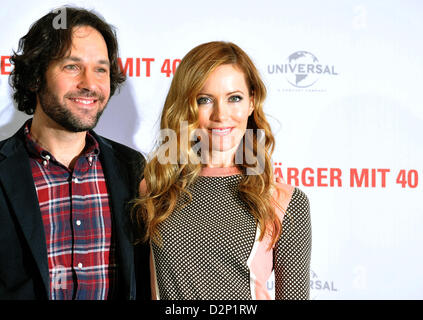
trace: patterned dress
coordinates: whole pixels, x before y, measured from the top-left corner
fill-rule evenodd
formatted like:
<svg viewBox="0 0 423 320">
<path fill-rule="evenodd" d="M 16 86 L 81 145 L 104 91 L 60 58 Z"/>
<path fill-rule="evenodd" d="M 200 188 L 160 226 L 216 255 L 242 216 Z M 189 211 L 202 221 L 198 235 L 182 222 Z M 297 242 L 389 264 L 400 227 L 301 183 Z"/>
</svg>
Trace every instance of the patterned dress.
<svg viewBox="0 0 423 320">
<path fill-rule="evenodd" d="M 277 202 L 275 208 L 282 222 L 282 234 L 275 247 L 269 249 L 269 237 L 259 241 L 260 230 L 254 218 L 248 211 L 245 203 L 239 197 L 238 186 L 242 176 L 237 168 L 205 168 L 198 179 L 189 189 L 192 194 L 192 201 L 180 210 L 176 210 L 159 226 L 162 242 L 159 246 L 152 241 L 151 269 L 152 273 L 151 279 L 153 299 L 243 299 L 309 299 L 311 239 L 311 227 L 308 197 L 297 188 L 278 183 L 278 188 L 284 191 L 273 197 Z M 269 279 L 274 279 L 274 283 L 269 284 Z"/>
</svg>

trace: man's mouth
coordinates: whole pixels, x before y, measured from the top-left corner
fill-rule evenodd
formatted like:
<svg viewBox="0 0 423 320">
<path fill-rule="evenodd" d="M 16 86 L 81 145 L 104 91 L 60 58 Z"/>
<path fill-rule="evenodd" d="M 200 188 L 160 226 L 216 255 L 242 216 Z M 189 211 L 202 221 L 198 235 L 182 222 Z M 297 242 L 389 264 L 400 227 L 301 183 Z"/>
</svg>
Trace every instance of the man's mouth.
<svg viewBox="0 0 423 320">
<path fill-rule="evenodd" d="M 85 105 L 89 105 L 93 104 L 97 102 L 97 99 L 83 98 L 68 98 L 74 102 L 79 103 Z"/>
</svg>

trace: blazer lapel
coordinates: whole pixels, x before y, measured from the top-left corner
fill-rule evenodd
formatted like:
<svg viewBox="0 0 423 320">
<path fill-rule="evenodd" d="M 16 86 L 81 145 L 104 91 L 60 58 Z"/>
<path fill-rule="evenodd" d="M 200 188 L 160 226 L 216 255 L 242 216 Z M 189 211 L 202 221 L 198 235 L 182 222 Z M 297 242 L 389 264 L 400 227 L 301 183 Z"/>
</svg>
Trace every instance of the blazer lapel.
<svg viewBox="0 0 423 320">
<path fill-rule="evenodd" d="M 22 141 L 15 135 L 12 139 L 5 143 L 0 151 L 4 158 L 0 162 L 0 180 L 18 222 L 20 226 L 26 241 L 31 251 L 41 275 L 48 298 L 49 294 L 49 276 L 47 250 L 44 229 L 36 192 L 29 162 L 29 158 Z"/>
<path fill-rule="evenodd" d="M 129 182 L 127 178 L 128 173 L 126 169 L 119 160 L 117 155 L 110 144 L 101 137 L 94 134 L 100 146 L 100 160 L 102 164 L 106 180 L 106 183 L 110 197 L 112 213 L 115 229 L 115 237 L 117 244 L 116 253 L 118 260 L 119 276 L 123 277 L 119 280 L 120 295 L 124 295 L 126 299 L 133 299 L 135 294 L 135 282 L 134 255 L 133 238 L 127 209 L 128 201 L 130 201 Z"/>
</svg>

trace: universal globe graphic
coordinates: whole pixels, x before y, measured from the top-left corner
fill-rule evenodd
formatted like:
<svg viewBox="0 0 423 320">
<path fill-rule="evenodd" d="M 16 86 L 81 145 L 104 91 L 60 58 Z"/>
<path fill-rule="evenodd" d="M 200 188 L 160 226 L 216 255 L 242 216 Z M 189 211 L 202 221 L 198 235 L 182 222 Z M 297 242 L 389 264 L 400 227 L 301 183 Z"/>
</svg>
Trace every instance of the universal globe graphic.
<svg viewBox="0 0 423 320">
<path fill-rule="evenodd" d="M 287 80 L 290 84 L 296 87 L 301 88 L 306 88 L 312 86 L 318 79 L 318 74 L 315 73 L 315 68 L 318 63 L 318 58 L 311 53 L 306 51 L 298 51 L 288 56 L 288 67 L 290 72 L 286 73 Z"/>
</svg>

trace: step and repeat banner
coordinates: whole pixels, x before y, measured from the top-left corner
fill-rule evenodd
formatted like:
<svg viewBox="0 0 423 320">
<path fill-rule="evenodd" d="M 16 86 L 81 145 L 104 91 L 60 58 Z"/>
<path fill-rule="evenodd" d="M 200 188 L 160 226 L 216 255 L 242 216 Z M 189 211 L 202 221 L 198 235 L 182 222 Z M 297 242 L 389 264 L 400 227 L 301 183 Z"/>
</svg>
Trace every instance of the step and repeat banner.
<svg viewBox="0 0 423 320">
<path fill-rule="evenodd" d="M 196 45 L 213 40 L 233 41 L 248 53 L 258 68 L 268 89 L 265 109 L 277 141 L 274 156 L 274 172 L 289 184 L 299 187 L 308 195 L 311 205 L 313 240 L 310 285 L 312 299 L 423 299 L 423 293 L 423 101 L 422 96 L 423 72 L 423 3 L 417 0 L 397 1 L 329 1 L 226 1 L 75 1 L 71 3 L 23 0 L 18 2 L 1 1 L 0 9 L 0 140 L 13 134 L 28 117 L 15 109 L 7 78 L 13 67 L 8 60 L 13 50 L 17 50 L 18 41 L 28 30 L 31 24 L 52 9 L 68 4 L 95 10 L 117 29 L 120 51 L 120 63 L 128 78 L 120 93 L 112 98 L 96 129 L 100 134 L 133 147 L 147 154 L 151 151 L 158 132 L 158 120 L 174 72 L 183 56 Z M 274 286 L 273 280 L 269 280 L 268 287 Z"/>
</svg>

